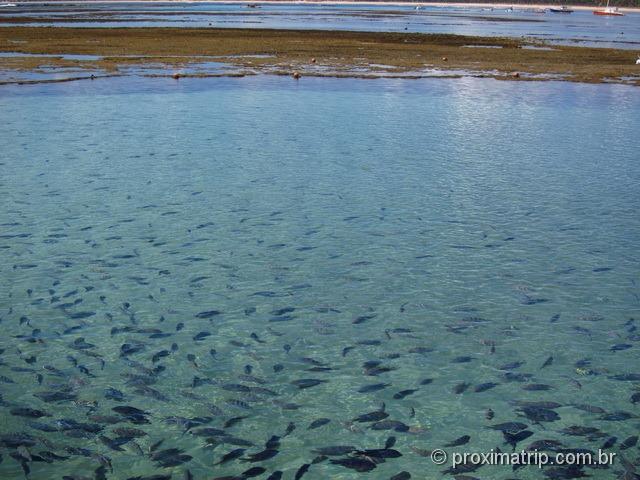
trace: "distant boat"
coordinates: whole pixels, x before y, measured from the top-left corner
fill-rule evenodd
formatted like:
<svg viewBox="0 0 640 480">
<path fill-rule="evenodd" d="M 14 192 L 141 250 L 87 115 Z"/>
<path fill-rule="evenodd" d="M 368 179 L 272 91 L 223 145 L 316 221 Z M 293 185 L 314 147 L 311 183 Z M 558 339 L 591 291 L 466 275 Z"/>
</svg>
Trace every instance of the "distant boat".
<svg viewBox="0 0 640 480">
<path fill-rule="evenodd" d="M 562 6 L 559 8 L 550 8 L 549 10 L 554 13 L 572 13 L 575 11 L 570 8 L 566 6 Z"/>
<path fill-rule="evenodd" d="M 607 5 L 604 10 L 594 10 L 593 13 L 594 15 L 607 16 L 624 16 L 624 14 L 620 12 L 619 12 L 617 7 L 610 7 L 609 4 L 609 0 L 607 0 Z"/>
<path fill-rule="evenodd" d="M 0 7 L 16 7 L 17 5 L 13 3 L 7 3 L 3 4 L 0 4 Z"/>
</svg>

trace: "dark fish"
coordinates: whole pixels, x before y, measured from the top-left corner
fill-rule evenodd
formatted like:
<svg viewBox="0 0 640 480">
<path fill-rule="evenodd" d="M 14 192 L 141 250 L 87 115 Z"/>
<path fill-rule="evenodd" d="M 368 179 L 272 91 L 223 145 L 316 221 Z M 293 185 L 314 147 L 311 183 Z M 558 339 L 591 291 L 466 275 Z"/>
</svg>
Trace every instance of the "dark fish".
<svg viewBox="0 0 640 480">
<path fill-rule="evenodd" d="M 234 417 L 226 421 L 223 427 L 225 429 L 233 427 L 235 425 L 240 422 L 244 419 L 249 418 L 246 416 L 241 416 L 239 417 Z"/>
<path fill-rule="evenodd" d="M 393 430 L 397 432 L 405 432 L 409 431 L 409 426 L 399 421 L 386 419 L 372 424 L 370 428 L 374 430 Z"/>
<path fill-rule="evenodd" d="M 215 310 L 212 310 L 208 311 L 204 311 L 199 313 L 195 315 L 196 318 L 207 319 L 209 319 L 221 314 L 222 312 Z"/>
<path fill-rule="evenodd" d="M 201 331 L 193 337 L 193 340 L 196 341 L 200 341 L 210 336 L 212 334 L 209 332 L 205 331 Z"/>
<path fill-rule="evenodd" d="M 621 442 L 620 446 L 620 450 L 625 450 L 634 447 L 638 442 L 638 436 L 634 436 L 629 437 L 622 442 Z"/>
<path fill-rule="evenodd" d="M 452 389 L 452 390 L 454 394 L 460 394 L 467 390 L 470 385 L 469 383 L 463 382 L 453 387 L 455 388 Z"/>
<path fill-rule="evenodd" d="M 622 421 L 627 420 L 631 418 L 635 418 L 637 416 L 628 412 L 620 411 L 615 411 L 617 412 L 612 412 L 604 415 L 600 418 L 601 420 L 612 421 Z"/>
<path fill-rule="evenodd" d="M 410 395 L 419 390 L 416 389 L 406 389 L 408 390 L 403 390 L 394 394 L 393 398 L 396 399 L 402 399 L 409 395 Z"/>
<path fill-rule="evenodd" d="M 584 404 L 575 404 L 577 405 L 572 405 L 576 408 L 583 411 L 591 413 L 602 414 L 606 413 L 605 409 L 595 406 Z"/>
<path fill-rule="evenodd" d="M 543 384 L 527 384 L 522 386 L 522 389 L 528 391 L 547 391 L 553 388 L 549 385 Z"/>
<path fill-rule="evenodd" d="M 310 464 L 303 464 L 297 471 L 295 475 L 294 480 L 298 480 L 309 470 L 310 466 Z"/>
<path fill-rule="evenodd" d="M 516 362 L 508 363 L 503 365 L 497 368 L 500 370 L 511 370 L 516 369 L 522 366 L 526 362 L 518 361 Z"/>
<path fill-rule="evenodd" d="M 365 315 L 357 317 L 356 319 L 351 322 L 354 324 L 360 324 L 365 322 L 376 317 L 376 315 L 374 314 L 372 315 Z"/>
<path fill-rule="evenodd" d="M 623 374 L 611 376 L 608 378 L 620 381 L 640 381 L 640 374 L 635 373 L 631 373 L 629 374 Z"/>
<path fill-rule="evenodd" d="M 529 426 L 523 423 L 515 422 L 508 422 L 485 427 L 487 428 L 513 434 L 525 429 Z"/>
<path fill-rule="evenodd" d="M 384 419 L 389 416 L 383 409 L 380 410 L 363 414 L 353 419 L 353 421 L 362 423 L 379 421 Z"/>
<path fill-rule="evenodd" d="M 267 460 L 276 456 L 280 452 L 276 449 L 266 449 L 262 451 L 248 456 L 241 461 L 250 462 L 261 462 Z"/>
<path fill-rule="evenodd" d="M 410 480 L 412 477 L 410 473 L 406 471 L 403 471 L 393 476 L 388 480 Z"/>
<path fill-rule="evenodd" d="M 526 439 L 533 435 L 533 432 L 528 430 L 524 430 L 514 434 L 504 431 L 503 430 L 503 435 L 505 440 L 505 444 L 508 444 L 512 446 L 514 452 L 516 447 L 519 442 Z"/>
<path fill-rule="evenodd" d="M 300 380 L 295 380 L 290 383 L 296 386 L 300 389 L 304 389 L 313 387 L 327 382 L 327 380 L 311 379 L 298 379 Z"/>
<path fill-rule="evenodd" d="M 603 450 L 608 449 L 614 446 L 617 441 L 617 437 L 613 436 L 609 438 L 608 438 L 600 448 L 600 450 Z"/>
<path fill-rule="evenodd" d="M 352 452 L 356 450 L 356 448 L 352 446 L 330 446 L 326 447 L 323 447 L 312 450 L 312 452 L 319 455 L 330 456 L 339 456 L 347 454 Z"/>
<path fill-rule="evenodd" d="M 230 452 L 225 454 L 219 462 L 214 464 L 215 465 L 221 465 L 241 457 L 243 454 L 244 456 L 245 449 L 243 448 L 236 448 L 235 450 L 231 450 Z"/>
<path fill-rule="evenodd" d="M 330 463 L 340 465 L 346 468 L 354 470 L 358 472 L 367 472 L 372 470 L 376 468 L 376 464 L 371 461 L 361 457 L 355 457 L 351 458 L 346 458 L 334 460 Z"/>
<path fill-rule="evenodd" d="M 73 393 L 64 392 L 60 391 L 55 391 L 53 392 L 42 392 L 34 393 L 34 396 L 47 403 L 60 402 L 65 401 L 69 401 L 77 399 L 77 395 Z"/>
<path fill-rule="evenodd" d="M 381 390 L 391 385 L 392 384 L 380 383 L 376 384 L 366 385 L 357 390 L 360 393 L 368 393 Z"/>
<path fill-rule="evenodd" d="M 144 411 L 130 406 L 117 406 L 112 408 L 112 410 L 116 412 L 126 416 L 131 415 L 150 415 L 149 412 Z"/>
<path fill-rule="evenodd" d="M 363 457 L 367 459 L 373 459 L 376 463 L 380 463 L 384 462 L 388 458 L 398 458 L 403 455 L 398 451 L 393 449 L 384 449 L 371 449 L 356 451 L 355 454 Z"/>
<path fill-rule="evenodd" d="M 454 447 L 463 445 L 467 444 L 470 440 L 470 436 L 469 435 L 465 435 L 449 443 L 444 445 L 446 447 Z"/>
<path fill-rule="evenodd" d="M 309 425 L 307 429 L 310 430 L 318 428 L 327 424 L 331 422 L 331 420 L 327 418 L 321 418 L 315 420 Z"/>
<path fill-rule="evenodd" d="M 493 382 L 486 382 L 488 383 L 483 383 L 478 385 L 474 388 L 474 392 L 478 393 L 486 391 L 495 387 L 499 385 L 498 384 Z"/>
<path fill-rule="evenodd" d="M 549 356 L 543 364 L 542 363 L 541 369 L 551 365 L 553 362 L 553 356 Z"/>
<path fill-rule="evenodd" d="M 49 417 L 51 415 L 43 411 L 26 407 L 17 407 L 19 408 L 14 408 L 10 410 L 11 415 L 18 416 L 33 418 Z"/>
<path fill-rule="evenodd" d="M 263 467 L 253 467 L 240 474 L 242 479 L 252 478 L 261 475 L 267 470 Z"/>
<path fill-rule="evenodd" d="M 554 411 L 550 409 L 541 408 L 533 407 L 524 407 L 519 410 L 530 420 L 535 423 L 546 422 L 552 422 L 560 419 L 560 416 Z"/>
</svg>

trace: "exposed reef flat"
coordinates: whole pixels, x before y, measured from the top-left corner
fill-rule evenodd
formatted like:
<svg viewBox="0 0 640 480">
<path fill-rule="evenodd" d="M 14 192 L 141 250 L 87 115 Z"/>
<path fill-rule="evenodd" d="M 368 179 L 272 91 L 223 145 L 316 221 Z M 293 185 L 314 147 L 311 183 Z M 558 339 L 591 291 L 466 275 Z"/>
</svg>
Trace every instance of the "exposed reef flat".
<svg viewBox="0 0 640 480">
<path fill-rule="evenodd" d="M 297 72 L 301 75 L 362 77 L 366 78 L 395 77 L 417 78 L 439 76 L 479 76 L 518 80 L 561 80 L 592 83 L 612 82 L 640 85 L 640 69 L 635 63 L 635 53 L 629 50 L 549 45 L 522 39 L 435 34 L 255 29 L 112 28 L 5 27 L 0 29 L 0 83 L 15 83 L 68 80 L 62 73 L 68 73 L 69 78 L 89 78 L 105 75 L 164 75 L 178 77 L 220 75 L 246 75 L 264 73 L 289 75 Z"/>
</svg>

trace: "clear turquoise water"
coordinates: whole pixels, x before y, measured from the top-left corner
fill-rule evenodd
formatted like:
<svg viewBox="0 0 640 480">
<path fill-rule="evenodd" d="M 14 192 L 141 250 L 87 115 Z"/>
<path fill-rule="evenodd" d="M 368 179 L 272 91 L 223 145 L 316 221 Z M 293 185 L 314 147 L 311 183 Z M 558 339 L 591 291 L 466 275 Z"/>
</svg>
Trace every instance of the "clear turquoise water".
<svg viewBox="0 0 640 480">
<path fill-rule="evenodd" d="M 638 407 L 629 400 L 640 384 L 611 377 L 639 372 L 637 319 L 639 314 L 640 159 L 640 99 L 634 87 L 556 83 L 515 83 L 481 79 L 402 81 L 255 77 L 183 81 L 114 79 L 72 84 L 8 87 L 0 89 L 0 297 L 1 337 L 0 478 L 24 477 L 8 434 L 23 432 L 32 457 L 48 451 L 69 458 L 28 462 L 33 480 L 75 475 L 93 477 L 101 455 L 111 458 L 114 479 L 190 470 L 197 479 L 237 475 L 253 466 L 284 471 L 286 480 L 315 458 L 314 449 L 332 445 L 380 449 L 391 434 L 402 457 L 389 459 L 369 473 L 358 473 L 327 461 L 312 465 L 304 479 L 388 478 L 404 469 L 417 478 L 440 478 L 442 468 L 411 449 L 434 449 L 467 434 L 471 442 L 447 451 L 483 452 L 504 444 L 502 433 L 484 427 L 513 420 L 526 423 L 535 435 L 518 444 L 518 450 L 539 439 L 556 439 L 568 447 L 596 449 L 611 435 L 619 442 L 638 433 Z M 263 462 L 214 464 L 235 448 L 233 437 L 255 443 L 244 454 L 258 453 L 272 435 L 282 436 L 291 421 L 297 428 L 282 439 L 278 455 Z M 230 417 L 247 416 L 212 443 L 167 419 L 210 417 L 204 427 L 221 428 Z M 514 401 L 554 401 L 559 419 L 539 425 L 519 416 Z M 410 426 L 409 432 L 370 429 L 371 423 L 344 423 L 379 408 L 384 401 L 389 418 Z M 152 444 L 163 439 L 157 451 L 177 447 L 193 458 L 180 466 L 163 468 L 146 454 Z M 483 467 L 471 475 L 483 478 L 545 478 L 538 468 Z M 117 427 L 136 427 L 148 434 L 113 452 L 98 436 L 115 439 Z M 147 424 L 133 425 L 111 410 L 121 404 L 149 411 Z M 634 416 L 617 422 L 573 407 L 583 403 Z M 599 428 L 607 438 L 569 437 L 560 431 L 574 425 Z M 100 434 L 62 427 L 61 418 L 104 427 Z M 508 381 L 500 367 L 512 362 L 524 363 L 509 372 L 533 375 L 526 382 Z M 620 463 L 607 470 L 584 470 L 595 479 L 618 478 Z M 52 415 L 34 420 L 10 412 L 26 406 Z M 77 399 L 44 403 L 39 392 L 63 392 Z M 393 369 L 375 376 L 362 365 L 371 360 Z M 326 382 L 302 390 L 290 382 L 315 378 Z M 383 390 L 361 394 L 361 386 L 388 383 Z M 104 398 L 107 387 L 121 390 L 125 399 Z M 324 416 L 332 422 L 311 431 L 307 425 Z M 137 345 L 137 352 L 122 356 L 122 344 Z M 473 389 L 488 381 L 499 385 L 481 393 Z M 526 390 L 530 384 L 548 384 L 549 391 Z M 87 456 L 70 453 L 67 447 L 88 448 Z M 404 389 L 418 389 L 401 400 L 393 396 Z M 452 392 L 463 381 L 472 385 L 462 394 Z M 50 426 L 51 433 L 35 429 L 33 421 Z M 115 426 L 91 415 L 114 416 Z M 623 453 L 632 459 L 639 453 L 634 446 Z M 193 339 L 200 331 L 212 334 L 199 342 Z M 194 388 L 194 377 L 211 381 Z M 496 413 L 492 421 L 484 417 L 488 407 Z M 554 363 L 540 368 L 550 355 Z"/>
</svg>

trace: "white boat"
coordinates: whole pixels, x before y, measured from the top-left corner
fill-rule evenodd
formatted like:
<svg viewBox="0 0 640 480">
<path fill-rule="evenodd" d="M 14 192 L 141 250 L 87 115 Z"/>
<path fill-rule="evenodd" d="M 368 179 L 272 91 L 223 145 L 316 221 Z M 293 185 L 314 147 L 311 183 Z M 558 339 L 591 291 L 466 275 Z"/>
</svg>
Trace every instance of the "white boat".
<svg viewBox="0 0 640 480">
<path fill-rule="evenodd" d="M 609 0 L 607 0 L 607 4 L 604 10 L 594 10 L 593 13 L 594 15 L 607 16 L 624 16 L 624 14 L 620 12 L 619 11 L 617 7 L 610 7 L 609 4 Z"/>
<path fill-rule="evenodd" d="M 0 7 L 16 7 L 17 5 L 13 3 L 3 3 L 5 4 L 0 4 Z"/>
</svg>

